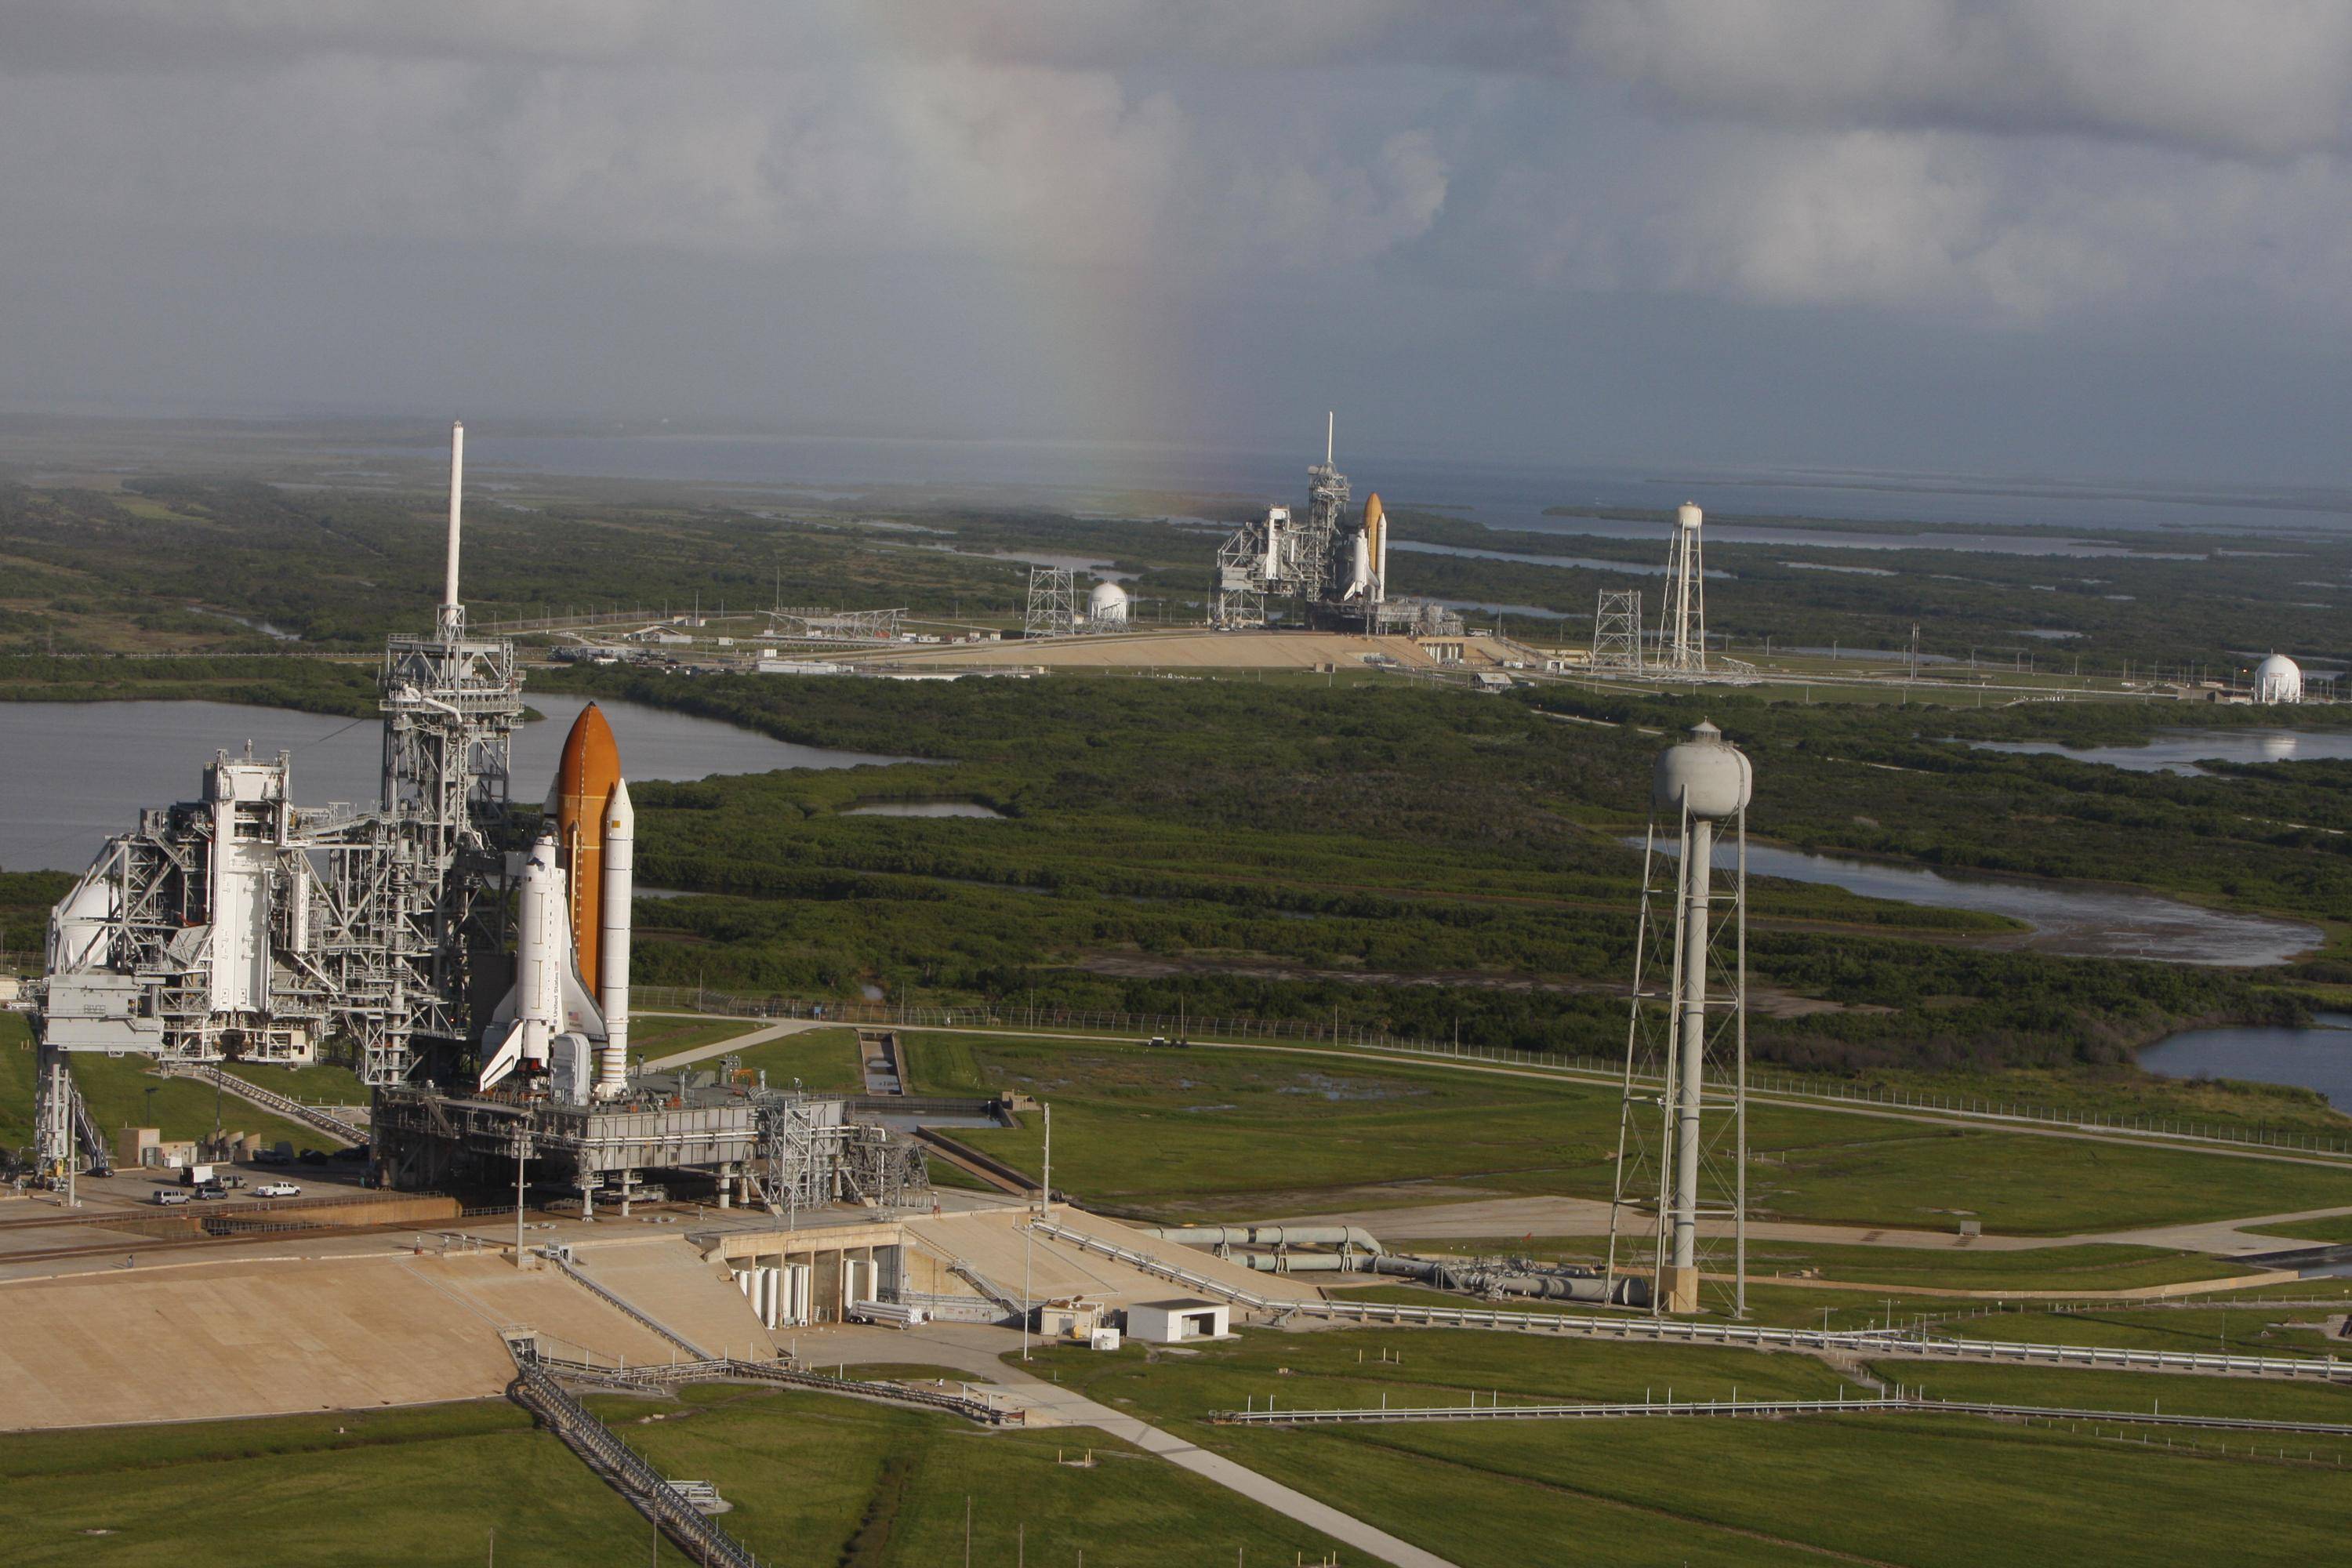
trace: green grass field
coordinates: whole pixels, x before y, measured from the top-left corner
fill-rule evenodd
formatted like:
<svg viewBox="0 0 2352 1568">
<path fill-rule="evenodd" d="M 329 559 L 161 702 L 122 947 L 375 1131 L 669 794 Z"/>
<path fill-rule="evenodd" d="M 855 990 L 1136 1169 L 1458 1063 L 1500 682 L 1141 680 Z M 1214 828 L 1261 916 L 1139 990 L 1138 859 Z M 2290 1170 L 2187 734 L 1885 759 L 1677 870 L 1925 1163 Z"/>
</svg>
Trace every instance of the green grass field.
<svg viewBox="0 0 2352 1568">
<path fill-rule="evenodd" d="M 2328 1305 L 2302 1308 L 2266 1307 L 2252 1303 L 2237 1306 L 2218 1302 L 2210 1306 L 2155 1307 L 2096 1306 L 2059 1312 L 2000 1313 L 1956 1321 L 1945 1331 L 1978 1338 L 2177 1351 L 2317 1356 L 2334 1354 L 2350 1361 L 2346 1343 L 2313 1331 L 2336 1309 Z M 2273 1294 L 2304 1295 L 2303 1286 L 2272 1286 Z M 2288 1328 L 2292 1322 L 2310 1325 L 2307 1329 Z"/>
<path fill-rule="evenodd" d="M 631 1056 L 649 1060 L 720 1042 L 751 1031 L 758 1026 L 750 1020 L 709 1018 L 665 1014 L 647 1014 L 631 1018 L 629 1041 Z"/>
<path fill-rule="evenodd" d="M 366 1107 L 370 1102 L 371 1091 L 350 1068 L 323 1063 L 296 1068 L 243 1063 L 227 1063 L 224 1069 L 241 1079 L 296 1099 L 316 1103 Z"/>
<path fill-rule="evenodd" d="M 2330 1557 L 2344 1480 L 2329 1454 L 2311 1465 L 2197 1452 L 1959 1417 L 1874 1415 L 1798 1420 L 1412 1425 L 1268 1429 L 1207 1425 L 1202 1413 L 1274 1394 L 1286 1405 L 1453 1401 L 1483 1386 L 1584 1398 L 1662 1394 L 1800 1392 L 1833 1373 L 1801 1358 L 1650 1347 L 1577 1345 L 1504 1335 L 1364 1331 L 1303 1336 L 1253 1335 L 1180 1361 L 1055 1349 L 1050 1363 L 1064 1380 L 1471 1568 L 1573 1560 L 1640 1564 L 1818 1563 L 1825 1555 L 1932 1567 L 2053 1561 L 2156 1565 L 2209 1554 L 2235 1563 L 2287 1563 Z M 1355 1351 L 1402 1352 L 1402 1366 L 1356 1365 Z"/>
<path fill-rule="evenodd" d="M 746 1070 L 765 1070 L 771 1087 L 788 1087 L 795 1079 L 812 1091 L 862 1092 L 863 1082 L 853 1028 L 824 1028 L 789 1035 L 750 1047 L 740 1053 Z"/>
<path fill-rule="evenodd" d="M 1877 1375 L 1933 1398 L 2120 1412 L 2147 1412 L 2352 1425 L 2352 1386 L 2341 1384 L 2073 1369 L 1947 1363 L 1888 1359 L 1873 1365 Z M 2315 1438 L 2329 1451 L 2352 1454 L 2352 1438 Z"/>
<path fill-rule="evenodd" d="M 921 1092 L 1029 1092 L 1055 1104 L 1056 1183 L 1091 1205 L 1171 1219 L 1260 1219 L 1369 1201 L 1381 1206 L 1498 1194 L 1608 1197 L 1620 1105 L 1606 1087 L 1274 1051 L 1185 1050 L 912 1031 L 913 1085 Z M 1843 1111 L 1767 1105 L 1751 1110 L 1749 1194 L 1757 1217 L 1942 1229 L 1972 1213 L 1994 1234 L 2063 1235 L 2352 1202 L 2352 1171 L 2016 1132 L 1998 1132 Z M 1022 1128 L 971 1132 L 974 1144 L 1034 1173 L 1042 1165 L 1043 1123 L 1032 1118 Z M 1367 1199 L 1358 1188 L 1399 1184 Z"/>
<path fill-rule="evenodd" d="M 667 1475 L 711 1480 L 734 1508 L 720 1521 L 764 1562 L 843 1563 L 857 1568 L 961 1563 L 968 1502 L 974 1564 L 1012 1564 L 1019 1555 L 1046 1564 L 1069 1564 L 1080 1552 L 1095 1563 L 1139 1568 L 1182 1568 L 1236 1561 L 1276 1564 L 1285 1552 L 1316 1560 L 1335 1545 L 1318 1533 L 1090 1428 L 987 1432 L 952 1416 L 875 1406 L 814 1394 L 709 1385 L 686 1389 L 679 1400 L 600 1398 L 589 1402 L 615 1431 Z M 1092 1451 L 1093 1467 L 1066 1464 Z"/>
<path fill-rule="evenodd" d="M 2352 1243 L 2352 1214 L 2260 1226 L 2260 1234 L 2321 1243 Z"/>
<path fill-rule="evenodd" d="M 203 1561 L 426 1568 L 486 1561 L 495 1531 L 497 1562 L 520 1564 L 653 1562 L 650 1527 L 553 1437 L 533 1430 L 530 1415 L 502 1400 L 422 1408 L 13 1436 L 0 1445 L 0 1559 L 16 1568 L 166 1568 Z M 671 1565 L 688 1561 L 664 1543 L 658 1561 Z"/>
</svg>

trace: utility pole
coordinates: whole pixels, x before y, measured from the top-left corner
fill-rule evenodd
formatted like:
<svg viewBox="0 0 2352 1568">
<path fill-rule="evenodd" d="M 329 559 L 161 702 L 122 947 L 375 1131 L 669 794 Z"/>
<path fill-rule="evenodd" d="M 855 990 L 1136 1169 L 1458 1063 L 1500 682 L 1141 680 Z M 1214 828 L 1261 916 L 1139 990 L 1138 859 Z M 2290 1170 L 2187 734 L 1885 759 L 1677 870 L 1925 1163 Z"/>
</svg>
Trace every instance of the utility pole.
<svg viewBox="0 0 2352 1568">
<path fill-rule="evenodd" d="M 530 1151 L 528 1131 L 520 1121 L 515 1130 L 515 1148 L 517 1173 L 515 1219 L 516 1229 L 515 1258 L 519 1271 L 524 1268 L 524 1245 L 525 1168 Z"/>
</svg>

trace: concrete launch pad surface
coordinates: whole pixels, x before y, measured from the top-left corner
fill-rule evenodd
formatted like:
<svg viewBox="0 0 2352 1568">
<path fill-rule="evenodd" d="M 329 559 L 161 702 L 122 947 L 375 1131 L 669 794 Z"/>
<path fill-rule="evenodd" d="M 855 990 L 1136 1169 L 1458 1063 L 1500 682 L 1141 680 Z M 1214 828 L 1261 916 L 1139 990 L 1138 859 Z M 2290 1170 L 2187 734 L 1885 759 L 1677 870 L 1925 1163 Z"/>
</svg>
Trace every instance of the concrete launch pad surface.
<svg viewBox="0 0 2352 1568">
<path fill-rule="evenodd" d="M 554 1272 L 518 1273 L 509 1262 L 488 1256 L 446 1258 L 388 1257 L 308 1261 L 253 1261 L 126 1271 L 0 1286 L 0 1429 L 204 1419 L 486 1397 L 500 1393 L 514 1375 L 499 1329 L 526 1323 L 551 1336 L 633 1359 L 664 1359 L 670 1347 L 619 1312 Z"/>
<path fill-rule="evenodd" d="M 1078 1295 L 1114 1305 L 1166 1297 L 1175 1288 L 1169 1279 L 1070 1245 L 1023 1232 L 1025 1208 L 908 1221 L 906 1228 L 919 1256 L 961 1258 L 1014 1296 L 1024 1294 L 1036 1302 Z M 1202 1250 L 1150 1237 L 1117 1221 L 1058 1205 L 1053 1212 L 1054 1222 L 1265 1297 L 1289 1300 L 1318 1300 L 1320 1291 L 1295 1278 L 1255 1272 Z M 941 1278 L 918 1288 L 953 1292 L 970 1289 L 957 1280 Z"/>
<path fill-rule="evenodd" d="M 1432 670 L 1441 667 L 1413 637 L 1296 631 L 1222 632 L 1186 628 L 920 648 L 860 656 L 855 662 L 878 670 L 898 667 L 943 669 L 1020 667 L 1179 669 L 1245 668 L 1310 671 L 1333 664 L 1341 669 L 1366 669 L 1365 655 L 1382 655 L 1409 669 Z M 1506 658 L 1522 658 L 1492 637 L 1429 638 L 1462 647 L 1463 669 L 1497 669 Z"/>
</svg>

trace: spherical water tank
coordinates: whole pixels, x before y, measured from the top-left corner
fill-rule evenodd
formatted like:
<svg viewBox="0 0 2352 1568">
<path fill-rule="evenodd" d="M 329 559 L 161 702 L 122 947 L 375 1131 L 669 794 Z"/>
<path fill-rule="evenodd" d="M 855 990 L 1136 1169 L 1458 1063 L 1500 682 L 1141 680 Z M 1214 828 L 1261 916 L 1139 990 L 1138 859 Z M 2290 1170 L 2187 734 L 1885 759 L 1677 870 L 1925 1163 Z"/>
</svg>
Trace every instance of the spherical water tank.
<svg viewBox="0 0 2352 1568">
<path fill-rule="evenodd" d="M 1088 612 L 1090 622 L 1097 626 L 1123 626 L 1128 623 L 1129 609 L 1129 595 L 1118 583 L 1105 581 L 1097 584 L 1091 591 Z"/>
<path fill-rule="evenodd" d="M 2253 700 L 2259 704 L 2301 703 L 2304 694 L 2303 676 L 2299 666 L 2289 658 L 2273 653 L 2261 662 L 2254 673 Z"/>
<path fill-rule="evenodd" d="M 1685 530 L 1697 530 L 1703 522 L 1703 511 L 1696 504 L 1685 502 L 1677 509 L 1677 522 L 1679 527 Z"/>
<path fill-rule="evenodd" d="M 1659 756 L 1654 774 L 1654 805 L 1659 811 L 1678 813 L 1686 806 L 1692 816 L 1713 820 L 1732 816 L 1747 807 L 1752 792 L 1752 766 L 1746 755 L 1727 742 L 1713 724 L 1703 721 L 1692 729 L 1691 739 L 1669 748 Z"/>
</svg>

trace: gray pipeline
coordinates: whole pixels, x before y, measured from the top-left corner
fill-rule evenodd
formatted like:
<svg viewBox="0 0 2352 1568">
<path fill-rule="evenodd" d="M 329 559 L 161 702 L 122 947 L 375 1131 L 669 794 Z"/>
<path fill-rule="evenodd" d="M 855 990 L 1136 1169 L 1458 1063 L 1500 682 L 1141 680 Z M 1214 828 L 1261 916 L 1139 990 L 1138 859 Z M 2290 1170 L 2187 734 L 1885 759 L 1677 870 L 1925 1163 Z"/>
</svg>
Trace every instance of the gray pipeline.
<svg viewBox="0 0 2352 1568">
<path fill-rule="evenodd" d="M 1362 1227 L 1336 1226 L 1255 1225 L 1141 1228 L 1139 1234 L 1188 1246 L 1212 1248 L 1232 1247 L 1281 1247 L 1305 1246 L 1348 1247 L 1376 1257 L 1386 1251 L 1378 1239 Z"/>
</svg>

